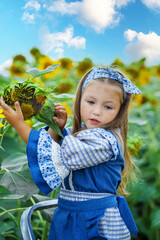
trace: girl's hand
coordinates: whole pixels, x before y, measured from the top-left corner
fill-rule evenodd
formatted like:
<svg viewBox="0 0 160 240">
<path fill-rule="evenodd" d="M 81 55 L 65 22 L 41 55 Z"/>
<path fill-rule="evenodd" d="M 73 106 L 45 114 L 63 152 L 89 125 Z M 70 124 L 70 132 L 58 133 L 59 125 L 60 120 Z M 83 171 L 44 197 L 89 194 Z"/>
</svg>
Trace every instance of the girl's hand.
<svg viewBox="0 0 160 240">
<path fill-rule="evenodd" d="M 5 117 L 9 124 L 11 124 L 15 129 L 20 136 L 24 141 L 26 143 L 28 143 L 28 140 L 31 129 L 24 121 L 23 113 L 22 113 L 19 102 L 15 102 L 15 110 L 14 110 L 4 102 L 3 97 L 1 97 L 0 102 L 0 107 L 3 111 L 3 113 Z"/>
<path fill-rule="evenodd" d="M 63 105 L 58 103 L 53 103 L 53 104 L 55 108 L 56 117 L 55 115 L 53 118 L 53 119 L 58 125 L 61 131 L 62 131 L 66 123 L 67 119 L 67 113 Z"/>
<path fill-rule="evenodd" d="M 0 107 L 3 111 L 3 115 L 4 115 L 8 123 L 12 125 L 15 129 L 16 127 L 20 122 L 24 122 L 24 119 L 23 114 L 21 110 L 19 102 L 15 102 L 15 110 L 14 110 L 4 102 L 3 98 L 1 95 L 0 103 Z"/>
</svg>

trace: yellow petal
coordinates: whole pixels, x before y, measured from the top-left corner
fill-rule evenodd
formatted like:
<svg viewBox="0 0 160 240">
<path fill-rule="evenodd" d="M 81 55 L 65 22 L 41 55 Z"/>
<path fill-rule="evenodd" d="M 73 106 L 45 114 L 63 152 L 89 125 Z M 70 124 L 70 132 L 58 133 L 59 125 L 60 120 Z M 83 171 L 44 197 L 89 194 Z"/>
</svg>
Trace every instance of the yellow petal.
<svg viewBox="0 0 160 240">
<path fill-rule="evenodd" d="M 0 122 L 0 127 L 4 127 L 5 126 L 1 123 Z"/>
<path fill-rule="evenodd" d="M 3 135 L 1 134 L 0 134 L 1 137 Z"/>
<path fill-rule="evenodd" d="M 0 108 L 0 113 L 4 112 L 2 111 L 4 110 Z"/>
<path fill-rule="evenodd" d="M 30 120 L 25 120 L 25 123 L 31 128 L 32 128 L 32 124 Z"/>
<path fill-rule="evenodd" d="M 0 118 L 4 118 L 6 117 L 2 114 L 0 114 Z"/>
<path fill-rule="evenodd" d="M 67 115 L 68 115 L 72 114 L 72 110 L 71 109 L 66 102 L 62 102 L 60 103 L 64 106 L 67 113 Z"/>
</svg>

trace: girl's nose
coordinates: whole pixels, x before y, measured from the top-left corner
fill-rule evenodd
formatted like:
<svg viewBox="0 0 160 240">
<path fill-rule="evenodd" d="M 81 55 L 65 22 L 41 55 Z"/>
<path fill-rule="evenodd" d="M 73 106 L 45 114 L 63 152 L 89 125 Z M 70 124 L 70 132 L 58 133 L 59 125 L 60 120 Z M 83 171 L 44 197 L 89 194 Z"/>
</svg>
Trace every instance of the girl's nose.
<svg viewBox="0 0 160 240">
<path fill-rule="evenodd" d="M 93 111 L 94 114 L 97 115 L 101 115 L 101 108 L 99 106 L 95 106 L 94 110 Z"/>
</svg>

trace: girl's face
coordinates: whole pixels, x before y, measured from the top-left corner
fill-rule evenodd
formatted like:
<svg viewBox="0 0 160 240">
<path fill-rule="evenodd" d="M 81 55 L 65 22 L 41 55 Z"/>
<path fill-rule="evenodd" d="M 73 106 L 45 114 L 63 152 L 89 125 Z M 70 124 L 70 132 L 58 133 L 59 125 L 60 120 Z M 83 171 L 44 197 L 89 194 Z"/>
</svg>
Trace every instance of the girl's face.
<svg viewBox="0 0 160 240">
<path fill-rule="evenodd" d="M 121 91 L 118 87 L 114 87 L 109 84 L 105 82 L 101 82 L 94 80 L 84 89 L 81 100 L 80 112 L 82 121 L 88 129 L 101 127 L 106 124 L 110 122 L 115 118 L 118 113 L 119 112 L 122 100 L 122 96 Z"/>
</svg>

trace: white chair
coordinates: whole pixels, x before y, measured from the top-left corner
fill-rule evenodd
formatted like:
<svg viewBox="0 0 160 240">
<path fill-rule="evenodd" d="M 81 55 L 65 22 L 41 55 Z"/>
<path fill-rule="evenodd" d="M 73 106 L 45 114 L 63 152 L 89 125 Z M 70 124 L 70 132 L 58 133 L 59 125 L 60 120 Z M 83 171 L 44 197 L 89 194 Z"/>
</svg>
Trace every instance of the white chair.
<svg viewBox="0 0 160 240">
<path fill-rule="evenodd" d="M 41 210 L 49 208 L 53 208 L 57 207 L 57 204 L 58 200 L 56 199 L 52 199 L 54 200 L 50 200 L 37 203 L 30 207 L 25 210 L 22 214 L 20 222 L 20 226 L 23 239 L 24 240 L 35 240 L 35 238 L 32 227 L 31 220 L 32 214 L 34 211 Z"/>
</svg>

